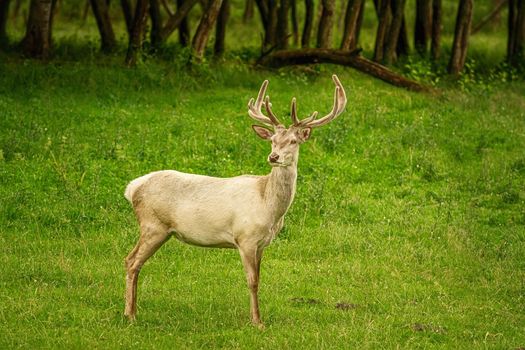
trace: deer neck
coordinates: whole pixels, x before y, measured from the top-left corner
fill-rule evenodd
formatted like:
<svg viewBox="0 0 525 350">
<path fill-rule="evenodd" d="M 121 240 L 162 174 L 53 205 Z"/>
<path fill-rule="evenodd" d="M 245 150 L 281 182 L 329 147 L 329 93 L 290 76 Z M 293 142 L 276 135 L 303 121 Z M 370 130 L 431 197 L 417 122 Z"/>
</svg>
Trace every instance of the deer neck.
<svg viewBox="0 0 525 350">
<path fill-rule="evenodd" d="M 265 192 L 265 199 L 267 206 L 275 220 L 280 219 L 286 213 L 292 202 L 295 194 L 297 175 L 297 164 L 295 163 L 286 167 L 274 167 L 268 177 Z"/>
</svg>

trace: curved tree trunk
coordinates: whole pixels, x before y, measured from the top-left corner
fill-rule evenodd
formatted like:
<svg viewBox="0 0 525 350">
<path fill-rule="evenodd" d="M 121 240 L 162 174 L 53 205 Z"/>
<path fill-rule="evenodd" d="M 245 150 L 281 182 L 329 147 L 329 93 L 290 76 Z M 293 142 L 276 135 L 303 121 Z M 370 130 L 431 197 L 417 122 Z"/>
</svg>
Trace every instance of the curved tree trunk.
<svg viewBox="0 0 525 350">
<path fill-rule="evenodd" d="M 26 33 L 21 43 L 23 52 L 26 56 L 45 59 L 49 56 L 51 44 L 51 37 L 52 5 L 52 0 L 32 0 L 30 5 L 28 23 L 27 21 Z"/>
<path fill-rule="evenodd" d="M 110 18 L 107 0 L 90 0 L 91 5 L 96 21 L 101 39 L 101 50 L 105 52 L 110 52 L 115 49 L 116 45 L 116 41 Z"/>
<path fill-rule="evenodd" d="M 302 34 L 301 43 L 302 48 L 306 48 L 310 46 L 311 36 L 313 24 L 313 17 L 314 5 L 313 0 L 305 0 L 305 19 L 304 26 Z"/>
<path fill-rule="evenodd" d="M 194 56 L 198 61 L 203 58 L 204 52 L 211 30 L 212 30 L 219 13 L 223 0 L 211 0 L 208 8 L 202 16 L 198 27 L 192 42 L 192 48 Z"/>
<path fill-rule="evenodd" d="M 333 23 L 333 19 L 335 4 L 335 0 L 322 0 L 322 10 L 319 24 L 317 42 L 317 48 L 329 48 L 331 45 L 332 33 Z"/>
<path fill-rule="evenodd" d="M 463 68 L 465 63 L 467 53 L 471 22 L 472 20 L 473 4 L 473 0 L 460 0 L 456 21 L 455 34 L 452 48 L 452 52 L 448 67 L 448 72 L 453 75 L 459 75 Z"/>
<path fill-rule="evenodd" d="M 375 77 L 391 84 L 409 89 L 415 91 L 434 92 L 434 89 L 404 77 L 390 70 L 386 67 L 362 57 L 357 52 L 350 52 L 345 50 L 323 49 L 304 49 L 300 50 L 284 50 L 276 51 L 266 56 L 259 60 L 258 64 L 270 67 L 280 67 L 290 65 L 296 65 L 322 63 L 329 63 L 352 67 L 364 73 Z"/>
</svg>

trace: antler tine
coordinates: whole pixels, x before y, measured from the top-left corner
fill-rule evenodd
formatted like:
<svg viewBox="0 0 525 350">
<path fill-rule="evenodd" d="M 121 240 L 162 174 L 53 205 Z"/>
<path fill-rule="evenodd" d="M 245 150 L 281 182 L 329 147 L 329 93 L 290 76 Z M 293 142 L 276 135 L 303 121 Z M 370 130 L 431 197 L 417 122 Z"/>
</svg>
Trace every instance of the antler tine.
<svg viewBox="0 0 525 350">
<path fill-rule="evenodd" d="M 268 114 L 268 117 L 271 121 L 274 126 L 277 126 L 282 125 L 275 115 L 271 109 L 272 104 L 271 104 L 269 100 L 269 96 L 266 96 L 264 104 L 265 104 L 265 108 Z"/>
<path fill-rule="evenodd" d="M 300 122 L 297 116 L 296 100 L 295 96 L 293 99 L 292 97 L 291 108 L 291 118 L 294 126 L 298 126 Z"/>
<path fill-rule="evenodd" d="M 346 94 L 342 85 L 335 73 L 332 78 L 336 86 L 334 96 L 334 102 L 333 107 L 331 112 L 325 116 L 319 119 L 315 120 L 315 116 L 318 114 L 315 112 L 308 118 L 300 122 L 301 126 L 313 128 L 314 127 L 318 127 L 326 124 L 334 119 L 342 113 L 346 105 L 347 101 Z"/>
<path fill-rule="evenodd" d="M 272 112 L 268 105 L 270 105 L 268 95 L 265 99 L 269 102 L 264 102 L 264 98 L 268 84 L 270 83 L 266 79 L 262 84 L 255 102 L 253 98 L 250 99 L 248 103 L 248 112 L 249 116 L 255 120 L 260 122 L 268 126 L 278 126 L 280 123 Z M 269 115 L 268 117 L 262 113 L 261 109 L 263 102 Z"/>
</svg>

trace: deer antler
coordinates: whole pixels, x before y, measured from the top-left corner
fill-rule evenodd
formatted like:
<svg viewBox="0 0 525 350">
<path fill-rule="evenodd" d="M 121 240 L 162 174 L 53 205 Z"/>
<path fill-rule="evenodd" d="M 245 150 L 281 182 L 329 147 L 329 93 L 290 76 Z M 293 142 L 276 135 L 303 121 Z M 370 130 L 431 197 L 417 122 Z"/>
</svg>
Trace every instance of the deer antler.
<svg viewBox="0 0 525 350">
<path fill-rule="evenodd" d="M 249 116 L 255 120 L 260 122 L 268 126 L 274 126 L 272 127 L 282 126 L 282 125 L 277 118 L 273 113 L 271 109 L 271 104 L 269 100 L 269 96 L 264 97 L 268 84 L 268 80 L 265 80 L 262 84 L 256 100 L 252 98 L 249 100 L 248 107 L 248 112 Z M 261 109 L 263 102 L 268 116 L 263 115 Z"/>
<path fill-rule="evenodd" d="M 337 76 L 334 74 L 332 78 L 336 86 L 334 96 L 334 102 L 333 107 L 331 112 L 325 116 L 319 119 L 315 119 L 318 113 L 317 111 L 313 112 L 310 116 L 300 121 L 298 120 L 297 116 L 295 98 L 292 101 L 292 108 L 291 115 L 294 126 L 299 127 L 307 127 L 311 128 L 318 127 L 324 125 L 328 123 L 334 119 L 342 113 L 346 105 L 347 101 L 346 95 L 343 87 Z"/>
</svg>

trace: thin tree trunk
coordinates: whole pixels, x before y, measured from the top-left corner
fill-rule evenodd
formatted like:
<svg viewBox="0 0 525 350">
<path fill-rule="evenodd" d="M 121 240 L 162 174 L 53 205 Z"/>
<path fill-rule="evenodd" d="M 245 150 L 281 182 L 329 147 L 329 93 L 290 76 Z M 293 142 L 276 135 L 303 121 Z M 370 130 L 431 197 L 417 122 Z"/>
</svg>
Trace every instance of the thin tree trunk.
<svg viewBox="0 0 525 350">
<path fill-rule="evenodd" d="M 439 58 L 440 54 L 441 30 L 442 22 L 442 0 L 433 0 L 432 7 L 432 27 L 431 50 L 431 56 L 433 60 L 437 60 Z"/>
<path fill-rule="evenodd" d="M 135 11 L 135 15 L 133 19 L 132 27 L 130 35 L 128 49 L 126 59 L 126 63 L 128 66 L 132 66 L 136 64 L 138 52 L 142 49 L 143 34 L 147 16 L 147 9 L 149 1 L 147 0 L 138 0 L 136 6 Z"/>
<path fill-rule="evenodd" d="M 23 52 L 26 56 L 45 59 L 49 56 L 51 44 L 50 38 L 52 14 L 52 0 L 31 0 L 28 19 L 25 36 L 21 44 Z"/>
<path fill-rule="evenodd" d="M 159 0 L 150 0 L 149 6 L 149 10 L 151 21 L 151 26 L 150 37 L 151 43 L 153 47 L 159 47 L 162 42 L 161 36 L 162 26 L 162 22 L 160 6 Z"/>
<path fill-rule="evenodd" d="M 193 7 L 199 0 L 185 0 L 180 3 L 174 16 L 170 16 L 166 22 L 161 32 L 160 37 L 162 42 L 165 42 L 170 35 L 181 25 L 186 18 L 188 14 Z"/>
<path fill-rule="evenodd" d="M 416 14 L 414 36 L 414 45 L 418 53 L 424 56 L 427 52 L 428 40 L 430 38 L 432 25 L 431 22 L 432 18 L 431 11 L 432 8 L 431 3 L 432 0 L 416 0 Z"/>
<path fill-rule="evenodd" d="M 253 18 L 254 6 L 254 0 L 246 0 L 243 15 L 243 23 L 246 23 Z"/>
<path fill-rule="evenodd" d="M 302 36 L 301 41 L 301 47 L 306 48 L 310 46 L 311 36 L 313 24 L 313 18 L 314 4 L 313 0 L 305 0 L 305 19 Z"/>
<path fill-rule="evenodd" d="M 122 9 L 125 22 L 128 35 L 130 37 L 131 33 L 133 22 L 133 13 L 132 4 L 131 6 L 130 0 L 120 0 L 120 2 Z"/>
<path fill-rule="evenodd" d="M 385 40 L 388 28 L 390 27 L 391 17 L 390 0 L 383 0 L 380 5 L 379 14 L 379 20 L 376 37 L 374 55 L 374 61 L 378 62 L 382 62 L 384 56 Z"/>
<path fill-rule="evenodd" d="M 353 50 L 356 46 L 357 42 L 356 42 L 358 22 L 361 15 L 361 11 L 363 3 L 363 0 L 349 0 L 346 10 L 344 25 L 343 37 L 341 45 L 341 49 L 346 50 Z"/>
<path fill-rule="evenodd" d="M 106 0 L 90 0 L 91 5 L 97 24 L 99 32 L 101 39 L 101 50 L 105 52 L 109 52 L 113 51 L 116 47 L 116 41 L 109 14 L 108 4 Z"/>
<path fill-rule="evenodd" d="M 500 0 L 492 11 L 480 20 L 480 21 L 477 25 L 473 26 L 473 28 L 471 31 L 471 35 L 473 35 L 480 31 L 486 24 L 498 18 L 500 13 L 508 2 L 508 0 Z"/>
<path fill-rule="evenodd" d="M 230 0 L 223 0 L 220 11 L 218 17 L 216 27 L 216 31 L 214 48 L 214 52 L 215 56 L 220 56 L 224 53 L 225 47 L 226 24 L 229 18 L 230 12 Z"/>
<path fill-rule="evenodd" d="M 359 41 L 359 38 L 362 26 L 364 16 L 365 6 L 365 0 L 362 0 L 361 2 L 361 6 L 359 10 L 359 13 L 356 25 L 355 33 L 355 37 L 354 44 L 356 48 Z"/>
<path fill-rule="evenodd" d="M 398 42 L 400 34 L 402 23 L 404 16 L 405 0 L 392 0 L 393 10 L 392 19 L 387 36 L 386 35 L 387 39 L 385 47 L 385 55 L 384 60 L 389 64 L 393 62 L 397 59 L 396 54 L 396 49 L 398 46 Z"/>
<path fill-rule="evenodd" d="M 194 57 L 198 60 L 202 59 L 209 35 L 214 25 L 220 11 L 223 0 L 211 0 L 208 8 L 202 16 L 198 27 L 192 42 L 192 48 Z"/>
<path fill-rule="evenodd" d="M 509 0 L 509 36 L 508 53 L 507 60 L 513 65 L 517 66 L 524 63 L 523 62 L 525 51 L 525 1 L 521 0 Z"/>
<path fill-rule="evenodd" d="M 278 15 L 278 0 L 268 0 L 268 18 L 267 26 L 265 34 L 264 45 L 266 47 L 271 47 L 276 45 L 277 41 L 277 37 Z"/>
<path fill-rule="evenodd" d="M 396 53 L 398 57 L 405 56 L 409 55 L 410 48 L 408 36 L 406 22 L 406 18 L 404 14 L 403 16 L 399 33 L 398 41 L 397 42 Z"/>
<path fill-rule="evenodd" d="M 10 0 L 0 0 L 0 47 L 4 47 L 8 43 L 8 39 L 6 29 L 6 25 L 8 17 L 9 10 Z"/>
<path fill-rule="evenodd" d="M 328 48 L 331 46 L 332 38 L 333 19 L 335 4 L 335 0 L 322 0 L 322 10 L 319 24 L 317 42 L 317 48 Z"/>
<path fill-rule="evenodd" d="M 448 67 L 448 72 L 453 75 L 457 76 L 462 70 L 464 66 L 466 58 L 468 46 L 468 42 L 473 9 L 473 0 L 460 0 L 456 21 L 455 34 L 452 48 L 452 52 Z"/>
<path fill-rule="evenodd" d="M 185 47 L 189 45 L 190 38 L 190 34 L 189 19 L 187 15 L 180 21 L 180 24 L 178 28 L 179 34 L 179 41 L 181 45 Z M 177 10 L 181 7 L 185 0 L 177 0 Z"/>
<path fill-rule="evenodd" d="M 291 13 L 292 30 L 293 36 L 293 42 L 296 47 L 299 43 L 299 29 L 297 13 L 297 5 L 296 0 L 288 0 L 290 1 Z"/>
<path fill-rule="evenodd" d="M 278 12 L 277 28 L 276 47 L 279 49 L 286 49 L 288 46 L 288 20 L 289 4 L 289 0 L 280 0 L 280 4 Z"/>
</svg>

